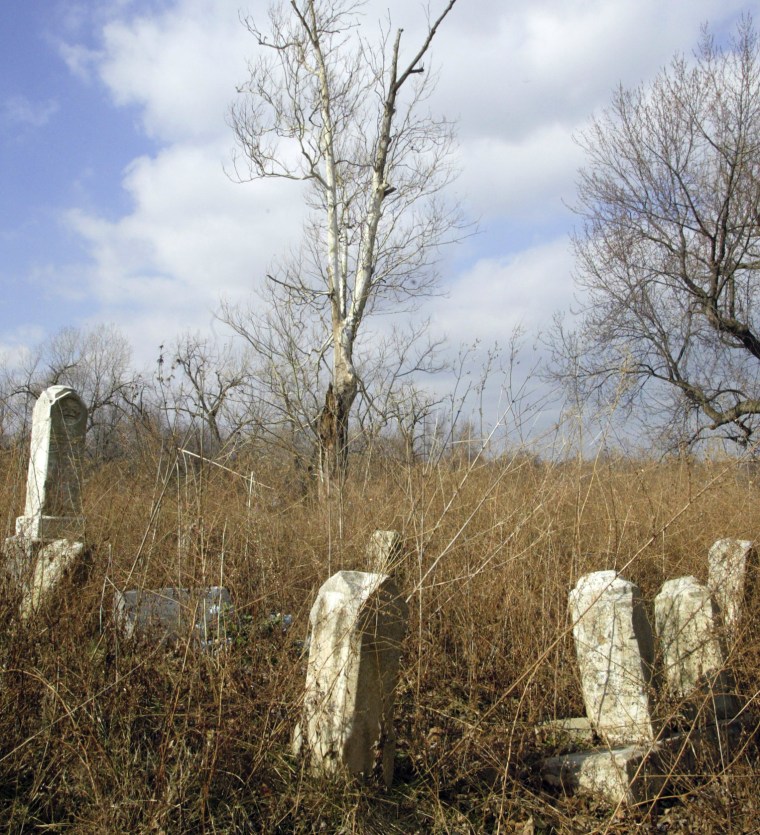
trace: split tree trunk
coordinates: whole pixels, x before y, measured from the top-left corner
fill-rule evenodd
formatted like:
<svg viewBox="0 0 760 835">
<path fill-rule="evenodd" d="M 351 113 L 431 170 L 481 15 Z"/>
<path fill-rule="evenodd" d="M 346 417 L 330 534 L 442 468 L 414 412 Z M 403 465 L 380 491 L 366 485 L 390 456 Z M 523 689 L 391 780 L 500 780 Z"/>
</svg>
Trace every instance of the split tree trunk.
<svg viewBox="0 0 760 835">
<path fill-rule="evenodd" d="M 318 420 L 319 458 L 319 470 L 320 492 L 322 496 L 329 496 L 333 487 L 340 488 L 344 482 L 348 466 L 349 418 L 350 410 L 357 392 L 357 384 L 355 378 L 345 379 L 342 386 L 329 383 L 323 407 Z"/>
</svg>

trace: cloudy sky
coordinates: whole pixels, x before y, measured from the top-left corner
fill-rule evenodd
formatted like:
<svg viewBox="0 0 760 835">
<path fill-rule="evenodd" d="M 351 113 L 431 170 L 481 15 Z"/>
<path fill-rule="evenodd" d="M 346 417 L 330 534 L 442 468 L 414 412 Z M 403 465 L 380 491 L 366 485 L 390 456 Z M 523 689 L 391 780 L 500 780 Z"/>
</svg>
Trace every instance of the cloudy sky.
<svg viewBox="0 0 760 835">
<path fill-rule="evenodd" d="M 148 365 L 158 356 L 158 347 L 186 330 L 220 329 L 212 314 L 220 298 L 244 300 L 274 260 L 297 240 L 302 211 L 298 188 L 275 180 L 236 185 L 226 175 L 234 144 L 225 117 L 256 46 L 240 22 L 241 13 L 264 21 L 268 3 L 260 0 L 40 0 L 4 0 L 1 10 L 0 155 L 0 346 L 7 361 L 67 324 L 116 323 L 133 342 L 136 362 Z M 461 175 L 453 190 L 481 232 L 446 255 L 441 267 L 445 294 L 426 309 L 452 346 L 475 339 L 505 341 L 518 323 L 531 334 L 572 303 L 572 264 L 568 244 L 575 177 L 583 159 L 572 138 L 620 82 L 629 87 L 651 78 L 676 52 L 693 50 L 705 22 L 720 39 L 733 29 L 740 14 L 756 10 L 757 3 L 724 0 L 459 0 L 435 41 L 432 58 L 441 75 L 431 108 L 458 121 Z M 388 13 L 410 49 L 417 43 L 425 19 L 423 5 L 409 0 L 368 0 L 362 25 L 369 39 Z M 434 14 L 443 0 L 430 0 Z"/>
</svg>

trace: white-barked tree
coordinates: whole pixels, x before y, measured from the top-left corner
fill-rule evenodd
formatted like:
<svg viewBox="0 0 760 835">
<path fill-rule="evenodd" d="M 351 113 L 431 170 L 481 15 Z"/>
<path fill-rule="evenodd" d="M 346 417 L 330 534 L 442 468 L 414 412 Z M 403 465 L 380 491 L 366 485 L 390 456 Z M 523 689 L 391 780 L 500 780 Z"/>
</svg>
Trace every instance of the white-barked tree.
<svg viewBox="0 0 760 835">
<path fill-rule="evenodd" d="M 378 25 L 375 39 L 370 41 L 363 3 L 346 0 L 292 0 L 274 5 L 265 30 L 248 17 L 244 22 L 257 43 L 258 57 L 249 64 L 250 76 L 229 113 L 236 141 L 235 176 L 242 181 L 273 177 L 305 181 L 310 212 L 299 254 L 281 263 L 269 278 L 282 300 L 295 311 L 309 310 L 325 323 L 324 340 L 310 349 L 329 360 L 331 380 L 313 424 L 319 447 L 319 476 L 324 487 L 342 480 L 347 467 L 349 415 L 361 386 L 354 351 L 363 323 L 372 310 L 407 309 L 435 289 L 437 256 L 441 245 L 459 239 L 463 229 L 458 208 L 446 201 L 442 192 L 454 175 L 451 159 L 455 135 L 451 121 L 431 115 L 428 102 L 435 78 L 423 64 L 434 37 L 457 0 L 449 0 L 436 16 L 429 16 L 424 34 L 411 51 L 405 53 L 402 29 L 394 30 L 388 19 Z M 239 317 L 231 316 L 236 330 L 244 330 Z"/>
</svg>

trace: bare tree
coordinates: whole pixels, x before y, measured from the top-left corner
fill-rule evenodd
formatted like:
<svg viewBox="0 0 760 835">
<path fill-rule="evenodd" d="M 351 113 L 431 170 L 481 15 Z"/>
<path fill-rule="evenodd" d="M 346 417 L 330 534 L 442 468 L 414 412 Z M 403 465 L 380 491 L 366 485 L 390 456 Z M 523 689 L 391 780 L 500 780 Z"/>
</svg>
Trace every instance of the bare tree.
<svg viewBox="0 0 760 835">
<path fill-rule="evenodd" d="M 244 340 L 250 351 L 252 396 L 260 403 L 263 412 L 261 428 L 274 446 L 282 446 L 297 458 L 300 466 L 307 467 L 316 434 L 316 418 L 320 405 L 318 393 L 322 379 L 330 375 L 326 357 L 329 347 L 326 334 L 330 329 L 320 311 L 299 305 L 294 297 L 277 284 L 269 283 L 263 287 L 261 293 L 249 306 L 222 304 L 219 317 Z"/>
<path fill-rule="evenodd" d="M 388 429 L 399 433 L 403 440 L 406 460 L 411 461 L 415 456 L 415 442 L 418 438 L 421 425 L 443 401 L 421 386 L 421 377 L 439 374 L 448 370 L 448 365 L 441 359 L 442 338 L 431 338 L 429 320 L 392 325 L 389 332 L 382 335 L 375 333 L 370 334 L 372 349 L 361 363 L 360 406 L 357 416 L 357 422 L 364 437 L 370 443 Z"/>
<path fill-rule="evenodd" d="M 326 311 L 302 306 L 277 283 L 268 283 L 250 306 L 222 304 L 220 316 L 246 343 L 253 358 L 250 369 L 251 396 L 262 408 L 260 428 L 271 443 L 294 455 L 300 469 L 310 468 L 320 444 L 320 391 L 325 389 L 324 381 L 330 379 L 330 329 Z M 348 445 L 366 450 L 388 428 L 400 429 L 414 415 L 414 427 L 432 411 L 438 401 L 423 392 L 418 382 L 419 376 L 434 374 L 445 369 L 438 356 L 441 341 L 431 340 L 427 321 L 393 325 L 388 332 L 366 327 L 354 346 L 353 360 L 359 382 Z"/>
<path fill-rule="evenodd" d="M 580 175 L 578 211 L 585 224 L 575 238 L 578 286 L 582 289 L 580 325 L 574 333 L 562 333 L 560 376 L 584 388 L 632 406 L 643 406 L 643 419 L 650 427 L 658 424 L 691 442 L 716 429 L 736 441 L 747 442 L 757 430 L 760 416 L 760 281 L 760 56 L 757 37 L 750 20 L 744 18 L 726 49 L 719 48 L 706 31 L 693 61 L 679 56 L 648 86 L 615 92 L 610 108 L 593 121 L 580 140 L 589 161 Z"/>
<path fill-rule="evenodd" d="M 200 451 L 207 456 L 217 455 L 223 448 L 238 439 L 241 434 L 260 426 L 261 418 L 257 410 L 258 401 L 250 396 L 251 375 L 248 358 L 245 352 L 235 352 L 230 344 L 217 345 L 212 339 L 189 333 L 178 338 L 173 354 L 170 372 L 170 406 L 178 417 L 191 425 L 200 424 Z"/>
<path fill-rule="evenodd" d="M 250 67 L 250 80 L 238 90 L 242 96 L 231 112 L 231 124 L 242 153 L 235 161 L 239 180 L 274 177 L 307 181 L 307 199 L 312 210 L 299 257 L 270 278 L 288 295 L 291 305 L 319 309 L 327 322 L 327 333 L 314 347 L 331 351 L 330 380 L 316 425 L 320 449 L 320 474 L 324 485 L 344 477 L 347 462 L 349 416 L 361 383 L 353 354 L 361 326 L 368 313 L 385 303 L 403 304 L 432 292 L 436 277 L 433 267 L 438 246 L 458 236 L 460 216 L 440 199 L 440 192 L 451 179 L 452 124 L 423 112 L 432 81 L 422 62 L 438 29 L 457 1 L 449 0 L 440 14 L 430 21 L 421 44 L 408 59 L 401 56 L 401 29 L 391 36 L 390 23 L 380 30 L 378 44 L 370 46 L 361 29 L 360 3 L 349 0 L 289 0 L 272 8 L 266 33 L 249 18 L 245 21 L 262 54 Z"/>
<path fill-rule="evenodd" d="M 47 386 L 62 384 L 70 386 L 78 392 L 88 406 L 88 447 L 98 457 L 109 457 L 120 452 L 119 431 L 124 421 L 133 411 L 134 400 L 146 385 L 139 375 L 131 369 L 131 348 L 125 336 L 114 325 L 98 325 L 90 328 L 66 327 L 40 345 L 20 367 L 7 373 L 2 385 L 8 403 L 13 403 L 16 428 L 25 433 L 35 401 Z"/>
</svg>

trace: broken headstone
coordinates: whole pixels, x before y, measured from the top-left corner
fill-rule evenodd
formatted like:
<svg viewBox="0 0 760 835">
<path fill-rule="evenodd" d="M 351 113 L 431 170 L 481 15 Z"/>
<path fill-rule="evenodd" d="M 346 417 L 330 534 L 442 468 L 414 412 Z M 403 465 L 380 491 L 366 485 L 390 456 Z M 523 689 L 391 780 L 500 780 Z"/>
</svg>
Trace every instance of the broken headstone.
<svg viewBox="0 0 760 835">
<path fill-rule="evenodd" d="M 588 717 L 603 740 L 612 746 L 650 742 L 654 736 L 648 693 L 654 657 L 652 633 L 637 586 L 621 577 L 614 571 L 599 571 L 581 577 L 569 596 L 569 606 L 581 679 L 583 697 Z"/>
<path fill-rule="evenodd" d="M 395 742 L 393 710 L 402 641 L 406 630 L 407 607 L 392 579 L 382 574 L 342 570 L 326 581 L 320 589 L 310 614 L 311 632 L 302 722 L 295 732 L 294 750 L 307 752 L 315 772 L 332 773 L 343 770 L 351 775 L 377 776 L 389 786 L 393 773 Z"/>
</svg>

